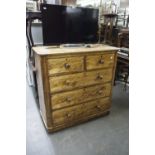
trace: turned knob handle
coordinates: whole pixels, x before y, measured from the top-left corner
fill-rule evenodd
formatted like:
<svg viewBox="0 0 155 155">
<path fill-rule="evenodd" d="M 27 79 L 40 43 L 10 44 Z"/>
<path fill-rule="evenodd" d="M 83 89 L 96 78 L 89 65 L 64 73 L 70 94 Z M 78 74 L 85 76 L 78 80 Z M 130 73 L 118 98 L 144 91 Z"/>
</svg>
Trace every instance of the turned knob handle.
<svg viewBox="0 0 155 155">
<path fill-rule="evenodd" d="M 104 64 L 104 60 L 102 59 L 101 58 L 98 62 L 101 64 Z"/>
<path fill-rule="evenodd" d="M 71 97 L 67 97 L 66 100 L 67 102 L 71 102 Z"/>
<path fill-rule="evenodd" d="M 97 78 L 101 80 L 103 79 L 103 75 L 98 75 L 98 77 Z"/>
<path fill-rule="evenodd" d="M 67 80 L 65 82 L 66 85 L 70 85 L 71 83 L 71 81 Z"/>
<path fill-rule="evenodd" d="M 99 89 L 98 94 L 102 94 L 103 92 L 104 91 L 100 90 Z"/>
<path fill-rule="evenodd" d="M 101 107 L 102 106 L 96 105 L 96 107 L 98 110 L 102 110 Z"/>
<path fill-rule="evenodd" d="M 65 62 L 64 66 L 67 70 L 68 69 L 70 68 L 70 64 L 66 63 Z"/>
<path fill-rule="evenodd" d="M 69 113 L 66 114 L 67 118 L 70 118 L 72 115 Z"/>
</svg>

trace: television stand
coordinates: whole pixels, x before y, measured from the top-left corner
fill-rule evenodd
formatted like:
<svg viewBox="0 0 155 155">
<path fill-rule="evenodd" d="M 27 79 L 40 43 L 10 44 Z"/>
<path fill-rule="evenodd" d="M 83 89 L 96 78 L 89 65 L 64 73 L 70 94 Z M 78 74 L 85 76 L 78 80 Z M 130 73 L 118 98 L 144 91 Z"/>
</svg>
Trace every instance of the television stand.
<svg viewBox="0 0 155 155">
<path fill-rule="evenodd" d="M 52 132 L 85 122 L 94 118 L 107 114 L 111 109 L 111 102 L 113 81 L 114 79 L 117 60 L 117 54 L 118 48 L 109 46 L 101 45 L 93 48 L 87 48 L 83 47 L 79 48 L 59 48 L 47 49 L 47 46 L 37 47 L 33 47 L 32 49 L 35 53 L 35 67 L 37 71 L 37 78 L 38 90 L 40 113 L 46 128 L 50 132 Z"/>
</svg>

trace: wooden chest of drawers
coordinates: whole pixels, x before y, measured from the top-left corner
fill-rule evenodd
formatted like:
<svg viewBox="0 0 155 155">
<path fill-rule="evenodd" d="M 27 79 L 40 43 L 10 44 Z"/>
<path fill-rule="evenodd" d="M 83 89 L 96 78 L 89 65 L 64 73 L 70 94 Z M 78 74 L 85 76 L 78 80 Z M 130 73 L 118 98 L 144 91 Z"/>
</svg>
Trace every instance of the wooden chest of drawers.
<svg viewBox="0 0 155 155">
<path fill-rule="evenodd" d="M 97 45 L 91 48 L 54 48 L 45 46 L 39 47 L 34 47 L 33 50 L 35 53 L 35 61 L 36 73 L 38 89 L 39 98 L 40 112 L 44 122 L 46 129 L 50 132 L 56 131 L 73 125 L 78 124 L 93 118 L 106 114 L 110 111 L 111 103 L 112 87 L 113 83 L 116 64 L 117 54 L 117 48 L 109 46 L 103 45 Z"/>
</svg>

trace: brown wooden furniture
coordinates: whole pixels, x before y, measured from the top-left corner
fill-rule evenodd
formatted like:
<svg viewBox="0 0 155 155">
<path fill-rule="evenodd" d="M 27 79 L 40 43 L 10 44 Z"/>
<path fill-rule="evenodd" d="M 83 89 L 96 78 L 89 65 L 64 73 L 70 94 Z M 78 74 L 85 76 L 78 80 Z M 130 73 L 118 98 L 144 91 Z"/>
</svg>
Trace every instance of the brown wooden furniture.
<svg viewBox="0 0 155 155">
<path fill-rule="evenodd" d="M 129 46 L 129 29 L 121 29 L 120 33 L 118 35 L 118 47 L 120 47 L 120 52 L 118 52 L 118 55 L 117 66 L 115 80 L 120 81 L 124 83 L 124 90 L 126 90 L 127 83 L 128 85 L 129 83 L 129 48 L 128 50 Z M 126 47 L 127 51 L 125 50 L 124 52 L 124 47 Z"/>
<path fill-rule="evenodd" d="M 106 114 L 110 111 L 111 104 L 112 84 L 113 86 L 114 74 L 116 65 L 117 53 L 117 48 L 105 45 L 95 45 L 90 48 L 83 47 L 77 48 L 62 48 L 46 46 L 38 47 L 34 47 L 33 50 L 35 53 L 35 59 L 38 88 L 40 108 L 40 112 L 47 130 L 53 132 L 73 125 L 78 124 L 93 118 Z"/>
<path fill-rule="evenodd" d="M 126 90 L 127 83 L 128 85 L 129 83 L 129 78 L 128 80 L 129 76 L 129 56 L 127 55 L 123 55 L 123 54 L 122 52 L 118 52 L 117 65 L 115 79 L 115 81 L 120 81 L 124 83 L 124 88 L 122 89 Z"/>
<path fill-rule="evenodd" d="M 61 1 L 62 5 L 75 5 L 76 4 L 76 0 L 63 0 Z"/>
<path fill-rule="evenodd" d="M 105 29 L 104 34 L 104 43 L 108 43 L 108 44 L 112 45 L 112 43 L 113 37 L 112 39 L 113 35 L 112 37 L 113 25 L 115 18 L 116 20 L 117 14 L 113 13 L 111 14 L 104 14 L 104 25 Z"/>
<path fill-rule="evenodd" d="M 121 30 L 118 35 L 118 41 L 117 46 L 120 47 L 125 47 L 129 48 L 129 29 L 121 29 Z"/>
</svg>

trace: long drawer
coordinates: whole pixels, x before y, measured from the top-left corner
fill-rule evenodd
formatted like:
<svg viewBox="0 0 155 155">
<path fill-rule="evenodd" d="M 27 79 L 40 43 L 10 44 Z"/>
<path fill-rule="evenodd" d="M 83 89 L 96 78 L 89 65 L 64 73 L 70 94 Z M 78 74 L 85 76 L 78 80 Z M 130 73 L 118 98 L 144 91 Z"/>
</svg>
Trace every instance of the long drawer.
<svg viewBox="0 0 155 155">
<path fill-rule="evenodd" d="M 48 74 L 51 75 L 60 73 L 64 73 L 77 72 L 83 71 L 84 67 L 84 57 L 82 56 L 78 56 L 80 57 L 72 57 L 60 58 L 56 58 L 54 59 L 50 58 L 47 60 L 48 66 Z"/>
<path fill-rule="evenodd" d="M 104 112 L 110 108 L 110 98 L 101 98 L 103 99 L 98 99 L 94 101 L 89 102 L 84 104 L 82 104 L 67 108 L 55 111 L 54 111 L 52 116 L 53 118 L 53 123 L 56 125 L 63 124 L 75 121 L 76 120 L 80 120 L 80 119 L 94 115 L 98 115 Z"/>
<path fill-rule="evenodd" d="M 85 107 L 84 105 L 85 108 L 83 109 L 84 113 L 84 116 L 87 116 L 96 115 L 105 111 L 106 110 L 110 109 L 111 105 L 110 99 L 109 97 L 105 97 L 107 98 L 97 99 L 96 101 L 88 102 L 90 103 L 85 103 Z"/>
<path fill-rule="evenodd" d="M 89 87 L 76 90 L 66 92 L 55 94 L 51 96 L 51 100 L 52 108 L 53 110 L 61 108 L 68 106 L 75 105 L 79 103 L 86 102 L 90 100 L 96 99 L 98 98 L 110 96 L 111 88 L 111 83 L 105 83 L 107 84 L 103 84 Z"/>
<path fill-rule="evenodd" d="M 80 87 L 93 85 L 102 83 L 103 84 L 105 82 L 110 82 L 112 80 L 112 76 L 113 68 L 109 68 L 109 69 L 100 70 L 96 71 L 91 71 L 87 72 L 79 73 L 68 75 L 58 76 L 50 77 L 49 81 L 50 85 L 50 92 L 53 93 L 62 91 L 69 90 Z"/>
<path fill-rule="evenodd" d="M 110 67 L 109 68 L 114 66 L 114 58 L 115 54 L 111 53 L 113 54 L 102 54 L 90 55 L 86 57 L 86 69 L 88 70 L 97 69 L 106 68 Z"/>
</svg>

